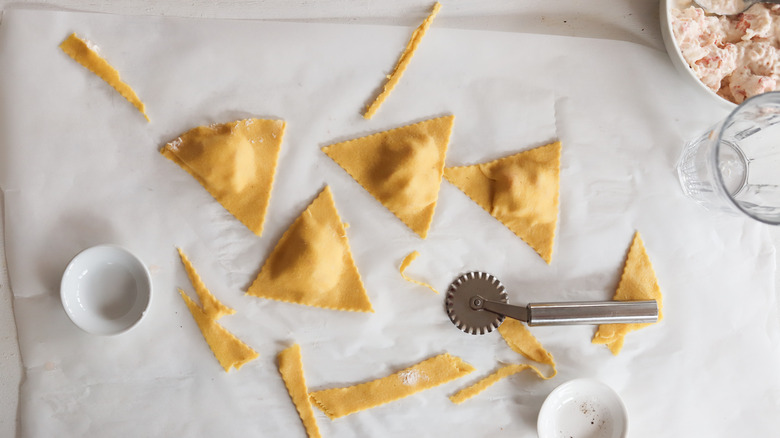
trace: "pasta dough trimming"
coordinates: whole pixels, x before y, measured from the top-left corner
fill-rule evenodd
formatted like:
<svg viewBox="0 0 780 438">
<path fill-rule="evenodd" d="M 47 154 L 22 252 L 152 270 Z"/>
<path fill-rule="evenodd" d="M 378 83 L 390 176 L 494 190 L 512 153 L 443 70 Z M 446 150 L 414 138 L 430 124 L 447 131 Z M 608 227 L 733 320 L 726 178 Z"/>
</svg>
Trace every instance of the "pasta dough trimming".
<svg viewBox="0 0 780 438">
<path fill-rule="evenodd" d="M 381 92 L 371 104 L 366 109 L 363 117 L 370 120 L 387 97 L 400 80 L 412 58 L 423 37 L 433 21 L 441 6 L 440 2 L 436 2 L 430 14 L 413 33 L 406 47 L 400 56 L 393 71 L 387 76 L 386 81 Z"/>
<path fill-rule="evenodd" d="M 279 353 L 277 359 L 279 370 L 286 387 L 300 417 L 309 438 L 317 438 L 321 437 L 316 421 L 308 393 L 303 371 L 303 366 L 300 346 L 296 344 Z"/>
<path fill-rule="evenodd" d="M 145 111 L 145 106 L 132 88 L 121 80 L 119 73 L 86 42 L 73 33 L 60 44 L 60 49 L 73 59 L 106 82 L 135 107 L 145 118 L 149 122 L 150 120 Z"/>
<path fill-rule="evenodd" d="M 445 353 L 431 358 L 393 374 L 379 379 L 349 387 L 328 389 L 310 393 L 311 398 L 315 405 L 323 411 L 329 418 L 334 419 L 391 402 L 464 376 L 472 372 L 474 368 L 457 357 Z"/>
<path fill-rule="evenodd" d="M 185 267 L 188 276 L 201 302 L 200 306 L 191 299 L 183 290 L 179 288 L 179 293 L 190 311 L 207 343 L 222 367 L 228 372 L 232 368 L 239 369 L 246 363 L 257 358 L 259 354 L 217 323 L 218 319 L 225 315 L 232 315 L 235 311 L 218 301 L 205 286 L 189 260 L 180 248 L 178 250 L 181 260 Z"/>
<path fill-rule="evenodd" d="M 474 384 L 459 391 L 449 398 L 454 403 L 459 404 L 475 396 L 502 379 L 523 371 L 527 369 L 532 371 L 542 379 L 546 380 L 555 377 L 557 373 L 556 366 L 553 357 L 530 332 L 523 322 L 508 318 L 498 328 L 499 333 L 513 351 L 519 353 L 530 360 L 550 366 L 552 370 L 551 375 L 545 376 L 536 366 L 529 364 L 510 364 L 502 366 L 492 373 Z"/>
<path fill-rule="evenodd" d="M 415 280 L 407 276 L 405 273 L 406 268 L 420 255 L 418 251 L 413 251 L 404 258 L 399 268 L 399 271 L 402 277 L 407 281 L 426 287 L 432 291 L 438 294 L 439 293 L 434 287 L 427 283 Z"/>
</svg>

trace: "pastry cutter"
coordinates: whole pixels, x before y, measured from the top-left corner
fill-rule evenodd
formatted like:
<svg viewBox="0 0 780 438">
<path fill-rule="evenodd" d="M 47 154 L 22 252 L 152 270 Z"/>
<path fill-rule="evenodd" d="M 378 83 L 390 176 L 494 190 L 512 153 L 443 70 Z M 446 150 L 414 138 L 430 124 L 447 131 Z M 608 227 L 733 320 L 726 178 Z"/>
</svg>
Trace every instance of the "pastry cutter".
<svg viewBox="0 0 780 438">
<path fill-rule="evenodd" d="M 525 322 L 530 326 L 623 323 L 652 323 L 658 321 L 658 306 L 656 300 L 638 301 L 586 301 L 534 303 L 522 306 L 508 304 L 507 294 L 504 285 L 494 276 L 484 272 L 474 271 L 461 275 L 448 288 L 445 304 L 450 319 L 459 329 L 472 334 L 485 334 L 496 328 L 508 317 Z"/>
</svg>

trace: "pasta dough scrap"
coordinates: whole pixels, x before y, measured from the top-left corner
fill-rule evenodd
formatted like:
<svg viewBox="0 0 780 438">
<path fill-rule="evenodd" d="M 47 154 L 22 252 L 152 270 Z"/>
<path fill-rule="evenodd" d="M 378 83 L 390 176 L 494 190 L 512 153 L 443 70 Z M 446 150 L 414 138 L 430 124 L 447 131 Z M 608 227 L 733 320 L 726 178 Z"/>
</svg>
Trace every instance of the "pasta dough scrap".
<svg viewBox="0 0 780 438">
<path fill-rule="evenodd" d="M 451 396 L 450 400 L 454 403 L 459 404 L 475 396 L 502 379 L 528 369 L 532 371 L 544 380 L 550 379 L 558 375 L 553 357 L 530 332 L 522 322 L 507 318 L 497 329 L 511 349 L 530 360 L 551 366 L 553 371 L 549 376 L 545 376 L 538 368 L 530 364 L 511 364 L 505 365 L 481 380 Z"/>
<path fill-rule="evenodd" d="M 506 318 L 502 324 L 498 327 L 498 331 L 512 350 L 533 361 L 551 366 L 554 372 L 548 378 L 554 377 L 557 373 L 553 356 L 542 345 L 533 335 L 523 323 L 514 319 Z"/>
<path fill-rule="evenodd" d="M 258 276 L 248 290 L 248 295 L 281 301 L 337 310 L 374 312 L 351 254 L 344 225 L 337 212 L 330 188 L 327 186 L 293 223 L 284 234 L 264 263 Z"/>
<path fill-rule="evenodd" d="M 321 437 L 311 404 L 304 376 L 300 345 L 296 344 L 279 353 L 277 358 L 279 370 L 286 387 L 300 417 L 309 438 L 317 438 Z"/>
<path fill-rule="evenodd" d="M 246 119 L 223 124 L 197 127 L 186 132 L 176 139 L 166 144 L 161 150 L 162 155 L 174 162 L 189 173 L 224 207 L 234 216 L 258 236 L 262 235 L 264 221 L 272 189 L 278 157 L 285 128 L 285 122 L 280 120 Z"/>
<path fill-rule="evenodd" d="M 323 151 L 353 177 L 358 183 L 416 233 L 425 238 L 430 227 L 436 205 L 444 167 L 444 161 L 455 116 L 445 116 L 351 140 L 326 146 Z"/>
<path fill-rule="evenodd" d="M 472 385 L 461 390 L 449 397 L 452 402 L 456 404 L 460 404 L 469 399 L 475 396 L 502 379 L 518 373 L 527 369 L 534 371 L 541 379 L 547 379 L 537 368 L 529 364 L 509 364 L 501 367 L 491 374 Z"/>
<path fill-rule="evenodd" d="M 405 273 L 406 268 L 420 255 L 418 251 L 413 251 L 404 258 L 400 266 L 399 271 L 402 277 L 407 281 L 426 287 L 436 293 L 439 294 L 439 293 L 434 287 L 427 283 L 415 280 L 407 276 Z"/>
<path fill-rule="evenodd" d="M 371 104 L 366 109 L 364 116 L 365 119 L 371 119 L 376 112 L 387 97 L 400 80 L 423 37 L 433 21 L 441 6 L 440 2 L 436 2 L 430 14 L 413 33 L 406 47 L 400 56 L 391 74 L 387 76 L 386 81 L 381 92 Z"/>
<path fill-rule="evenodd" d="M 636 232 L 629 250 L 619 285 L 613 297 L 614 300 L 628 301 L 635 300 L 657 300 L 659 310 L 658 321 L 662 320 L 662 296 L 658 281 L 640 235 Z M 592 340 L 596 344 L 606 344 L 614 355 L 618 354 L 623 347 L 625 334 L 640 329 L 655 323 L 632 323 L 630 324 L 603 324 L 599 326 Z"/>
<path fill-rule="evenodd" d="M 550 144 L 485 163 L 468 166 L 446 168 L 443 176 L 527 243 L 550 265 L 552 259 L 553 247 L 559 207 L 559 190 L 561 143 L 555 142 Z"/>
<path fill-rule="evenodd" d="M 443 384 L 471 373 L 475 369 L 457 357 L 444 353 L 388 376 L 368 382 L 349 387 L 329 389 L 310 393 L 311 400 L 331 419 L 339 418 L 356 412 L 385 404 L 411 395 L 424 390 Z"/>
<path fill-rule="evenodd" d="M 179 253 L 189 278 L 201 302 L 201 306 L 194 302 L 181 288 L 179 292 L 193 316 L 207 343 L 222 367 L 228 372 L 232 368 L 239 369 L 246 363 L 255 359 L 260 355 L 216 322 L 224 315 L 232 314 L 236 312 L 218 301 L 205 286 L 189 260 L 180 248 Z"/>
<path fill-rule="evenodd" d="M 136 107 L 139 112 L 141 112 L 147 121 L 151 121 L 145 111 L 145 105 L 136 94 L 131 87 L 121 80 L 119 73 L 103 58 L 83 40 L 73 33 L 62 42 L 59 47 L 70 57 L 106 82 L 118 92 L 123 97 Z"/>
</svg>

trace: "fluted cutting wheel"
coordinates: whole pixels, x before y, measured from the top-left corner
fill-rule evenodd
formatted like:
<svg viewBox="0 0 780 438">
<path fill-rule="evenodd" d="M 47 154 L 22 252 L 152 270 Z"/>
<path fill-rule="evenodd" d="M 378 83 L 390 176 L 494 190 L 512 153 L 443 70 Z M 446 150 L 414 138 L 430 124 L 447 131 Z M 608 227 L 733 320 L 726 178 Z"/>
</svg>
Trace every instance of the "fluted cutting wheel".
<svg viewBox="0 0 780 438">
<path fill-rule="evenodd" d="M 484 272 L 474 271 L 462 275 L 455 280 L 449 287 L 446 295 L 445 306 L 450 319 L 454 325 L 463 331 L 472 334 L 486 334 L 498 327 L 504 321 L 504 316 L 484 310 L 476 310 L 471 307 L 471 299 L 478 296 L 491 301 L 507 302 L 508 298 L 504 287 L 498 279 L 492 275 Z"/>
</svg>

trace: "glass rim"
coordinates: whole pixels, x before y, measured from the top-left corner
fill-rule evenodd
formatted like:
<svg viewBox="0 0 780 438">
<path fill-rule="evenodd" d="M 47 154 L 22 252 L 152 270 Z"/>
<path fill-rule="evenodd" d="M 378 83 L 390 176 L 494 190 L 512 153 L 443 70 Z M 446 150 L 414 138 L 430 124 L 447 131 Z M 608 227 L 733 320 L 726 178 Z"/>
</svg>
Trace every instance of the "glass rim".
<svg viewBox="0 0 780 438">
<path fill-rule="evenodd" d="M 727 117 L 717 126 L 718 130 L 715 147 L 711 149 L 714 156 L 712 161 L 715 167 L 713 171 L 716 176 L 719 188 L 724 192 L 728 201 L 740 211 L 753 219 L 768 225 L 780 225 L 780 218 L 774 221 L 759 217 L 741 206 L 728 191 L 720 171 L 720 149 L 723 139 L 723 132 L 736 115 L 743 110 L 751 102 L 777 97 L 779 107 L 780 105 L 780 91 L 772 91 L 752 96 L 744 101 L 731 111 Z"/>
</svg>

